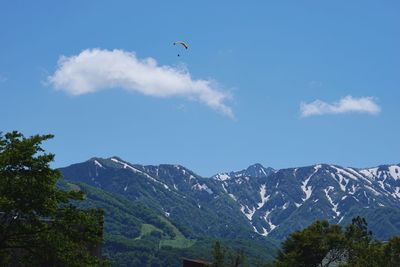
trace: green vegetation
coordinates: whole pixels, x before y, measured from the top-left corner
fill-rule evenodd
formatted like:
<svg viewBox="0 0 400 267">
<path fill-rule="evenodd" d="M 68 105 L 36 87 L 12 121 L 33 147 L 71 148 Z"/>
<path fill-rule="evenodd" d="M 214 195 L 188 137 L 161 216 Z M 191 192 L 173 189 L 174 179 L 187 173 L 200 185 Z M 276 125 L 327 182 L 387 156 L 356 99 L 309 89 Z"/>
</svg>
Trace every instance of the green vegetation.
<svg viewBox="0 0 400 267">
<path fill-rule="evenodd" d="M 317 221 L 301 231 L 297 231 L 291 234 L 282 244 L 281 249 L 274 261 L 256 261 L 243 250 L 233 249 L 224 245 L 218 241 L 214 243 L 212 252 L 213 258 L 213 267 L 245 267 L 249 266 L 270 267 L 307 267 L 311 266 L 320 267 L 379 267 L 383 266 L 388 267 L 392 267 L 399 266 L 400 258 L 400 237 L 393 237 L 387 242 L 381 242 L 373 239 L 365 219 L 357 216 L 352 221 L 344 230 L 340 225 L 330 224 L 326 221 Z"/>
<path fill-rule="evenodd" d="M 178 248 L 182 249 L 190 247 L 196 243 L 196 240 L 184 238 L 186 237 L 179 231 L 177 227 L 175 227 L 172 223 L 167 220 L 163 218 L 160 219 L 165 220 L 165 223 L 170 226 L 173 231 L 175 235 L 174 239 L 161 240 L 160 243 L 160 247 L 168 247 Z"/>
<path fill-rule="evenodd" d="M 0 136 L 0 266 L 6 266 L 10 264 L 26 266 L 100 266 L 106 264 L 88 252 L 102 242 L 102 225 L 103 215 L 102 211 L 97 209 L 85 210 L 79 209 L 71 204 L 71 200 L 78 201 L 84 199 L 81 191 L 64 191 L 56 187 L 56 183 L 61 175 L 59 171 L 50 168 L 49 164 L 53 159 L 55 155 L 45 153 L 41 146 L 42 142 L 54 136 L 50 135 L 37 135 L 27 138 L 18 132 L 12 132 Z"/>
<path fill-rule="evenodd" d="M 161 240 L 160 243 L 160 247 L 165 247 L 167 246 L 175 248 L 188 248 L 192 246 L 192 245 L 196 243 L 196 240 L 193 240 L 187 239 L 183 237 L 177 237 L 176 239 L 170 240 Z"/>
<path fill-rule="evenodd" d="M 281 251 L 279 253 L 274 265 L 280 267 L 320 266 L 365 267 L 375 267 L 384 266 L 393 267 L 398 266 L 400 258 L 400 237 L 393 237 L 387 242 L 383 242 L 372 239 L 372 232 L 368 230 L 368 226 L 366 220 L 360 217 L 355 217 L 349 225 L 344 229 L 337 225 L 331 225 L 326 221 L 317 221 L 302 231 L 297 231 L 293 233 L 283 242 Z"/>
<path fill-rule="evenodd" d="M 148 235 L 155 231 L 156 232 L 161 232 L 162 234 L 162 230 L 161 230 L 154 226 L 150 224 L 142 224 L 140 235 L 137 239 L 139 239 L 144 236 Z"/>
<path fill-rule="evenodd" d="M 181 266 L 182 257 L 212 260 L 212 246 L 216 240 L 209 238 L 199 238 L 193 239 L 185 236 L 175 224 L 167 217 L 162 216 L 154 210 L 148 208 L 138 201 L 132 201 L 123 196 L 116 193 L 110 193 L 83 183 L 73 183 L 61 181 L 59 186 L 66 189 L 79 187 L 88 197 L 83 201 L 76 204 L 83 208 L 100 208 L 104 210 L 105 214 L 104 228 L 105 234 L 104 255 L 112 262 L 112 266 Z M 222 245 L 233 252 L 243 250 L 251 267 L 257 262 L 273 261 L 278 246 L 262 239 L 249 240 L 231 239 L 220 239 Z"/>
</svg>

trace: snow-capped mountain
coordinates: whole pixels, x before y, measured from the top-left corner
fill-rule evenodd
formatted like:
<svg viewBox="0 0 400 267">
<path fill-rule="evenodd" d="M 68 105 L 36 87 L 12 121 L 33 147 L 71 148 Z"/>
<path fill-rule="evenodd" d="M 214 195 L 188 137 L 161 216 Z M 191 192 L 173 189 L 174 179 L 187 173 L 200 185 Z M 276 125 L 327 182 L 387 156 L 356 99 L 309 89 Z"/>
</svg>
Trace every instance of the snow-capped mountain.
<svg viewBox="0 0 400 267">
<path fill-rule="evenodd" d="M 240 210 L 251 223 L 256 232 L 265 236 L 270 235 L 280 240 L 295 229 L 303 228 L 316 219 L 326 219 L 333 223 L 347 223 L 356 214 L 361 214 L 369 218 L 376 211 L 383 213 L 382 218 L 370 222 L 371 226 L 376 224 L 377 228 L 382 228 L 386 223 L 389 229 L 399 229 L 400 223 L 390 219 L 392 215 L 398 219 L 400 204 L 400 165 L 386 165 L 375 168 L 367 169 L 346 168 L 334 165 L 320 164 L 307 167 L 284 169 L 276 171 L 270 169 L 265 175 L 253 176 L 247 175 L 243 172 L 215 175 L 213 179 L 220 181 L 222 189 L 239 205 Z M 381 229 L 377 229 L 378 235 L 383 238 L 388 237 Z M 260 170 L 256 173 L 262 173 L 266 169 L 258 165 Z"/>
<path fill-rule="evenodd" d="M 209 178 L 205 178 L 180 165 L 168 165 L 148 166 L 133 164 L 116 157 L 106 159 L 96 158 L 60 169 L 67 180 L 86 183 L 112 193 L 124 195 L 132 201 L 138 201 L 152 208 L 175 223 L 177 227 L 189 236 L 242 237 L 260 238 L 264 236 L 282 239 L 292 232 L 305 227 L 317 219 L 326 219 L 333 223 L 346 224 L 355 216 L 360 215 L 366 217 L 376 237 L 383 239 L 400 232 L 400 165 L 385 165 L 374 168 L 360 169 L 323 164 L 311 166 L 276 170 L 264 167 L 260 164 L 255 164 L 242 171 L 220 173 Z"/>
<path fill-rule="evenodd" d="M 236 204 L 225 194 L 221 191 L 219 182 L 215 180 L 201 177 L 183 166 L 163 164 L 156 166 L 147 166 L 132 164 L 117 157 L 107 158 L 109 159 L 94 158 L 82 163 L 75 164 L 60 170 L 66 180 L 74 182 L 82 182 L 100 188 L 105 191 L 122 195 L 134 202 L 140 202 L 151 208 L 174 223 L 177 228 L 188 237 L 206 236 L 225 237 L 240 237 L 257 236 L 251 229 L 249 221 L 237 211 Z"/>
</svg>

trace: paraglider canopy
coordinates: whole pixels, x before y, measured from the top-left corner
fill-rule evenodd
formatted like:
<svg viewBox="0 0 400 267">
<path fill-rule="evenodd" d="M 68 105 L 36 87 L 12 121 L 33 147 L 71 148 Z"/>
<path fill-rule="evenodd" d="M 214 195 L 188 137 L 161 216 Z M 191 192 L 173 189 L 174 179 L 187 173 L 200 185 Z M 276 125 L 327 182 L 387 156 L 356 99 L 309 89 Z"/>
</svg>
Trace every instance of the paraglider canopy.
<svg viewBox="0 0 400 267">
<path fill-rule="evenodd" d="M 181 45 L 186 49 L 188 49 L 189 45 L 188 47 L 188 44 L 182 41 L 176 41 L 178 42 L 174 42 L 174 45 L 178 44 Z"/>
<path fill-rule="evenodd" d="M 189 47 L 187 43 L 182 41 L 177 41 L 172 44 L 174 45 L 180 45 L 186 49 L 188 49 L 188 47 Z M 179 57 L 180 55 L 181 54 L 176 55 Z"/>
</svg>

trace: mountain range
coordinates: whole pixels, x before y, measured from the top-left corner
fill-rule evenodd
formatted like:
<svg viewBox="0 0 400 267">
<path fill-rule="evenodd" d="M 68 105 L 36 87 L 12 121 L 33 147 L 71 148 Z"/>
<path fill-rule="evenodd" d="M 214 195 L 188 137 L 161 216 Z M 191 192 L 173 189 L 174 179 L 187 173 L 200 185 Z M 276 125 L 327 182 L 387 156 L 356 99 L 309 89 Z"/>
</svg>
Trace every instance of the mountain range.
<svg viewBox="0 0 400 267">
<path fill-rule="evenodd" d="M 179 165 L 162 164 L 157 166 L 133 164 L 118 157 L 105 158 L 95 158 L 60 169 L 66 182 L 82 188 L 89 192 L 88 201 L 93 204 L 99 195 L 120 198 L 120 202 L 118 208 L 132 213 L 133 205 L 141 205 L 143 214 L 132 215 L 138 223 L 135 231 L 129 231 L 130 227 L 121 219 L 119 223 L 124 230 L 117 235 L 134 240 L 143 235 L 143 225 L 153 225 L 166 239 L 161 244 L 186 244 L 182 247 L 190 247 L 191 241 L 205 238 L 252 240 L 263 243 L 267 247 L 276 249 L 279 242 L 283 240 L 292 232 L 306 227 L 317 219 L 323 219 L 336 224 L 346 225 L 357 215 L 365 217 L 376 239 L 384 240 L 400 233 L 400 165 L 383 165 L 372 168 L 354 168 L 328 164 L 320 164 L 297 168 L 275 169 L 257 164 L 252 165 L 241 171 L 224 172 L 216 174 L 211 177 L 201 177 L 189 169 Z M 106 233 L 110 233 L 109 224 L 115 223 L 115 215 L 113 209 L 106 210 L 113 220 L 106 219 Z M 106 200 L 97 202 L 98 207 L 104 207 Z M 177 236 L 186 242 L 176 242 Z M 149 223 L 149 218 L 153 218 L 153 224 Z M 126 231 L 131 232 L 130 236 L 126 236 Z M 147 221 L 142 218 L 148 216 Z"/>
</svg>

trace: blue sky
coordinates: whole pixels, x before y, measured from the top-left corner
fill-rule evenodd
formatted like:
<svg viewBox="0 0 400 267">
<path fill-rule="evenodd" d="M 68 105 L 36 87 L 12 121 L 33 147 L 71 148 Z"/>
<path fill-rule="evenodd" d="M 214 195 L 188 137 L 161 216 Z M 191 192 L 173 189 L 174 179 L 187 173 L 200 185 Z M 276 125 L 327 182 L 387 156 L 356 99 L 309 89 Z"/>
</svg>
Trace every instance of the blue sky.
<svg viewBox="0 0 400 267">
<path fill-rule="evenodd" d="M 44 144 L 47 150 L 57 154 L 54 166 L 59 167 L 86 160 L 92 156 L 107 157 L 116 155 L 130 162 L 144 164 L 179 163 L 206 177 L 220 171 L 237 170 L 257 162 L 276 168 L 300 166 L 318 163 L 333 163 L 347 166 L 362 167 L 399 162 L 400 82 L 400 2 L 392 1 L 196 1 L 67 1 L 1 1 L 0 6 L 0 53 L 1 131 L 19 130 L 26 135 L 54 133 L 55 139 Z M 171 44 L 179 39 L 191 45 L 187 51 Z"/>
</svg>

